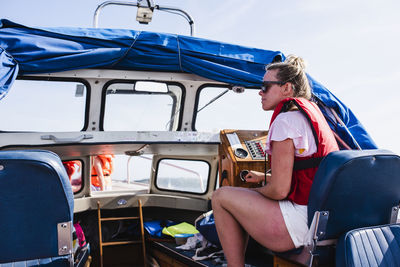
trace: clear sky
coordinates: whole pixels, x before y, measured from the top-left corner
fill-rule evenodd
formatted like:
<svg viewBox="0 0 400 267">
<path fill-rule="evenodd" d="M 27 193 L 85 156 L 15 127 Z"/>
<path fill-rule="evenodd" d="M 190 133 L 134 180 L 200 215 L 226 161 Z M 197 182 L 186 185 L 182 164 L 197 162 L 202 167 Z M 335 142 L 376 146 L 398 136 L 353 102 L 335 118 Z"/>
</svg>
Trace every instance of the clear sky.
<svg viewBox="0 0 400 267">
<path fill-rule="evenodd" d="M 400 111 L 398 102 L 400 97 L 400 22 L 398 14 L 400 10 L 400 1 L 396 0 L 377 1 L 373 0 L 338 0 L 334 1 L 312 0 L 284 0 L 280 1 L 232 0 L 153 0 L 159 5 L 180 7 L 189 13 L 195 20 L 196 36 L 226 42 L 272 50 L 279 50 L 287 55 L 292 53 L 301 56 L 307 61 L 307 72 L 328 88 L 354 112 L 379 146 L 400 153 Z M 54 0 L 0 0 L 0 18 L 6 18 L 25 25 L 49 27 L 64 26 L 91 27 L 95 8 L 104 1 L 96 0 L 70 0 L 66 1 Z M 99 27 L 139 29 L 184 34 L 189 34 L 189 26 L 183 18 L 166 13 L 155 12 L 153 21 L 147 28 L 135 22 L 136 7 L 105 7 L 100 16 Z"/>
</svg>

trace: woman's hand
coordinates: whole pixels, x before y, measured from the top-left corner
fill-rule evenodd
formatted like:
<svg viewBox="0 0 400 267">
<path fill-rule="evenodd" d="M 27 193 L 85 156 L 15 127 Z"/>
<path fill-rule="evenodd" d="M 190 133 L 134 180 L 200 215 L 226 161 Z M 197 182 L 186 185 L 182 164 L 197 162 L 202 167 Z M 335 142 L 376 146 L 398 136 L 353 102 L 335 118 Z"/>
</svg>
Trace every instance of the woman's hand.
<svg viewBox="0 0 400 267">
<path fill-rule="evenodd" d="M 249 173 L 244 177 L 247 183 L 259 183 L 263 181 L 265 176 L 265 174 L 261 172 L 255 171 L 249 171 Z"/>
</svg>

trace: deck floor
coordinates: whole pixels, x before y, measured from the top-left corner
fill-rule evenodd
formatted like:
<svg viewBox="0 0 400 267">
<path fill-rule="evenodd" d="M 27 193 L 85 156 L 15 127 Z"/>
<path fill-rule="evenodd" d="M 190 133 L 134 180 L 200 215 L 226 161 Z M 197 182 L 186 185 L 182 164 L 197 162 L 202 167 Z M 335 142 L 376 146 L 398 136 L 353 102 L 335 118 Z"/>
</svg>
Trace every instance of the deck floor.
<svg viewBox="0 0 400 267">
<path fill-rule="evenodd" d="M 151 242 L 151 249 L 156 250 L 167 255 L 167 256 L 176 260 L 180 262 L 185 266 L 198 267 L 218 267 L 223 266 L 223 263 L 227 263 L 224 258 L 211 259 L 207 260 L 196 261 L 191 258 L 195 255 L 195 250 L 180 250 L 176 249 L 177 245 L 172 242 Z M 248 266 L 261 267 L 266 267 L 273 266 L 273 257 L 266 254 L 254 244 L 250 244 L 252 247 L 246 255 L 246 263 Z"/>
</svg>

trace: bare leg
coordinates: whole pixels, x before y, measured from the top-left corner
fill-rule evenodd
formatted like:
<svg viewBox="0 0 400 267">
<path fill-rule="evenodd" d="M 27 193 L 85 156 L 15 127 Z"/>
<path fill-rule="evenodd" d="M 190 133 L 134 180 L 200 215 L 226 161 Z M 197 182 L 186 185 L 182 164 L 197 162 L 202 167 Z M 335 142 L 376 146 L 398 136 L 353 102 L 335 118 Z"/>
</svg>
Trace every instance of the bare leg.
<svg viewBox="0 0 400 267">
<path fill-rule="evenodd" d="M 223 200 L 226 196 L 225 192 L 227 187 L 223 187 L 224 189 L 221 188 L 214 192 L 212 199 L 212 206 L 214 214 L 216 227 L 218 234 L 219 239 L 223 248 L 225 256 L 228 260 L 229 266 L 244 266 L 244 259 L 245 251 L 247 243 L 248 236 L 247 234 L 239 223 L 228 210 L 224 208 Z"/>
<path fill-rule="evenodd" d="M 218 235 L 228 262 L 229 267 L 240 266 L 244 266 L 244 256 L 248 237 L 246 232 L 252 236 L 255 240 L 264 246 L 274 251 L 286 251 L 295 247 L 287 230 L 283 217 L 281 213 L 278 201 L 269 199 L 257 192 L 244 188 L 224 186 L 218 189 L 213 195 L 212 202 Z"/>
</svg>

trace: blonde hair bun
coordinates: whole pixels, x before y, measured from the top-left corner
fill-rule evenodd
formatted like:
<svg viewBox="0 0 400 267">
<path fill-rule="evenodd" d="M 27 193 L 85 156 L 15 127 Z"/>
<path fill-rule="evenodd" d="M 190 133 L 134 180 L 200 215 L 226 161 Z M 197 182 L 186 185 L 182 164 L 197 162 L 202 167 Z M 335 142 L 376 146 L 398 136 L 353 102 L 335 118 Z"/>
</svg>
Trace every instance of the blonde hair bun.
<svg viewBox="0 0 400 267">
<path fill-rule="evenodd" d="M 285 63 L 295 66 L 303 70 L 306 68 L 306 64 L 304 60 L 300 57 L 292 54 L 290 55 L 288 55 L 284 62 Z"/>
</svg>

